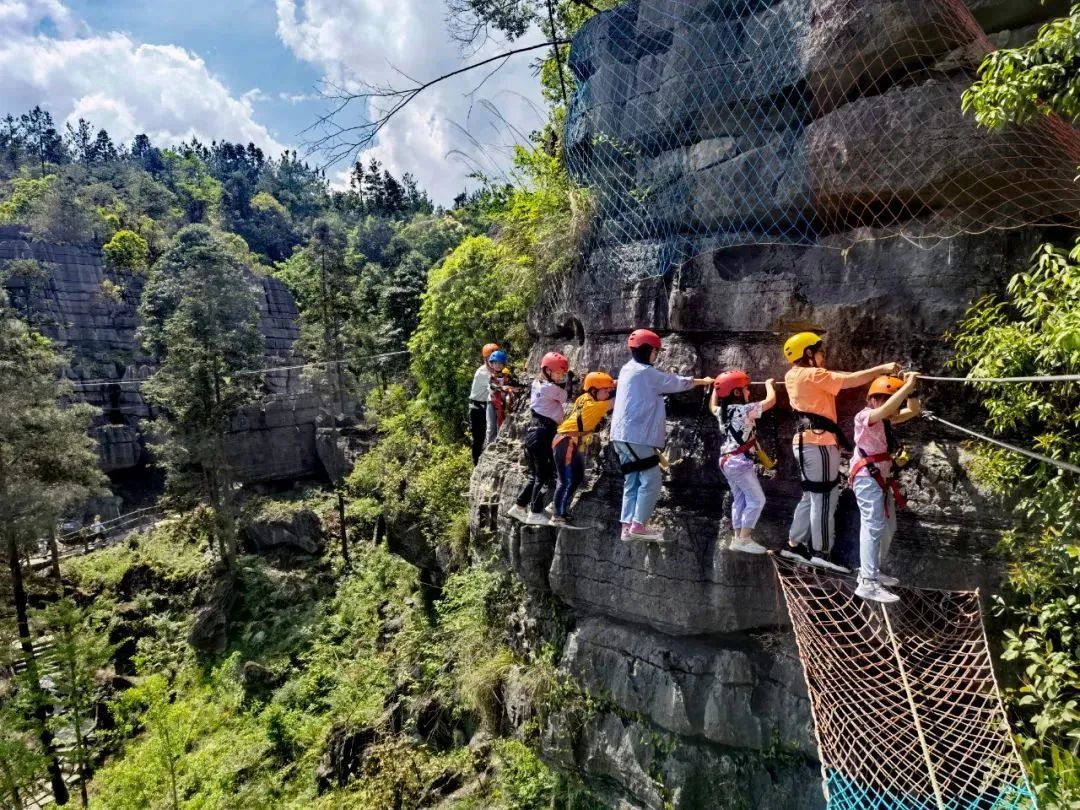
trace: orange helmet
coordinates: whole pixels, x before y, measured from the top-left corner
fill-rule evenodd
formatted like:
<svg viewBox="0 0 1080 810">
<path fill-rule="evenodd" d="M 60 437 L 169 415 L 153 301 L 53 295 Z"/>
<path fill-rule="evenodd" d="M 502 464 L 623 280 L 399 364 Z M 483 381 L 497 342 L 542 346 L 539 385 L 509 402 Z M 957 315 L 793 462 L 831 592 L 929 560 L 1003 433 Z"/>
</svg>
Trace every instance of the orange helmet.
<svg viewBox="0 0 1080 810">
<path fill-rule="evenodd" d="M 557 352 L 549 352 L 543 356 L 541 363 L 541 369 L 544 370 L 558 372 L 565 372 L 569 370 L 569 362 L 565 356 Z"/>
<path fill-rule="evenodd" d="M 882 395 L 886 396 L 890 396 L 896 393 L 904 384 L 904 380 L 897 377 L 884 375 L 876 378 L 871 384 L 868 392 L 868 396 Z"/>
<path fill-rule="evenodd" d="M 662 346 L 661 339 L 656 333 L 646 329 L 636 329 L 628 337 L 627 345 L 630 350 L 643 346 L 651 346 L 659 350 Z"/>
<path fill-rule="evenodd" d="M 610 375 L 604 372 L 589 372 L 584 379 L 582 389 L 587 392 L 593 389 L 611 389 L 616 387 L 616 382 Z"/>
<path fill-rule="evenodd" d="M 484 345 L 482 349 L 482 355 L 485 362 L 489 358 L 492 353 L 500 349 L 499 345 L 496 343 L 489 343 Z"/>
<path fill-rule="evenodd" d="M 735 390 L 747 387 L 751 384 L 750 377 L 742 370 L 725 371 L 714 380 L 714 389 L 718 397 L 723 398 L 729 396 Z"/>
</svg>

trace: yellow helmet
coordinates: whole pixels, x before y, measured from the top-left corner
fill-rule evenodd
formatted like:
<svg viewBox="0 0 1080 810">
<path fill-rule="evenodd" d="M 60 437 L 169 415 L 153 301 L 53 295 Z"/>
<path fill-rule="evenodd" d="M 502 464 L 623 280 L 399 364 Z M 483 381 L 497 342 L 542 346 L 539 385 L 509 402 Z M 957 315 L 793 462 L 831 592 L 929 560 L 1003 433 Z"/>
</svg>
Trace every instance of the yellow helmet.
<svg viewBox="0 0 1080 810">
<path fill-rule="evenodd" d="M 823 338 L 818 334 L 811 332 L 800 332 L 788 338 L 783 345 L 783 353 L 788 362 L 793 364 L 802 359 L 804 355 L 805 350 L 814 346 L 822 342 Z"/>
</svg>

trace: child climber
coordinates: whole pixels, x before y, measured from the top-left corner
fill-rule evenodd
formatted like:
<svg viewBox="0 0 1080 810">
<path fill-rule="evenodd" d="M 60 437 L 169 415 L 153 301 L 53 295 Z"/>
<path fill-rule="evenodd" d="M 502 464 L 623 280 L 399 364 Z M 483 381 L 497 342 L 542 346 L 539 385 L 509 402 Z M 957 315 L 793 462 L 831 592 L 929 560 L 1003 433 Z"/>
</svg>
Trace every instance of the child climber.
<svg viewBox="0 0 1080 810">
<path fill-rule="evenodd" d="M 887 554 L 896 526 L 896 512 L 905 503 L 894 475 L 894 456 L 901 448 L 893 435 L 892 426 L 908 421 L 921 413 L 921 404 L 910 395 L 917 381 L 917 373 L 909 372 L 901 379 L 890 376 L 880 376 L 871 383 L 865 408 L 854 417 L 854 434 L 856 450 L 849 479 L 860 510 L 860 567 L 856 595 L 862 598 L 885 603 L 896 602 L 900 598 L 886 587 L 898 584 L 896 579 L 881 572 L 880 562 Z"/>
<path fill-rule="evenodd" d="M 838 372 L 825 369 L 825 350 L 822 336 L 811 332 L 801 332 L 789 338 L 783 345 L 784 356 L 792 365 L 784 378 L 792 409 L 799 418 L 798 431 L 793 438 L 793 451 L 799 470 L 803 495 L 796 508 L 789 534 L 788 547 L 780 555 L 847 574 L 848 569 L 831 561 L 834 533 L 834 517 L 838 496 L 840 447 L 851 450 L 851 444 L 836 423 L 836 396 L 841 390 L 865 385 L 878 375 L 897 373 L 900 364 L 890 363 L 857 372 Z"/>
<path fill-rule="evenodd" d="M 612 408 L 616 382 L 607 373 L 594 371 L 587 374 L 583 382 L 584 393 L 578 397 L 570 414 L 559 426 L 552 448 L 557 476 L 557 484 L 553 501 L 553 515 L 550 521 L 552 525 L 570 528 L 575 528 L 566 518 L 572 496 L 583 480 L 585 463 L 582 451 L 599 428 Z"/>
<path fill-rule="evenodd" d="M 712 378 L 694 378 L 660 371 L 652 366 L 662 348 L 660 337 L 648 329 L 638 329 L 630 334 L 627 344 L 633 358 L 623 366 L 619 374 L 612 419 L 611 440 L 619 459 L 624 478 L 621 518 L 623 541 L 641 540 L 663 541 L 663 532 L 647 525 L 659 497 L 662 479 L 659 452 L 666 442 L 666 412 L 663 396 L 713 384 Z"/>
<path fill-rule="evenodd" d="M 494 411 L 491 407 L 491 379 L 493 370 L 501 372 L 506 359 L 505 354 L 500 351 L 498 344 L 489 343 L 482 347 L 483 364 L 474 373 L 470 394 L 469 418 L 471 434 L 471 448 L 473 464 L 476 465 L 485 446 L 493 440 L 497 431 L 497 423 Z M 492 363 L 491 358 L 497 352 L 501 357 L 501 362 Z"/>
<path fill-rule="evenodd" d="M 530 402 L 532 418 L 526 432 L 524 444 L 528 468 L 528 477 L 525 485 L 518 497 L 515 505 L 507 514 L 530 525 L 545 525 L 549 522 L 543 511 L 544 489 L 554 484 L 555 470 L 552 448 L 558 426 L 564 417 L 564 408 L 567 398 L 565 387 L 569 366 L 568 358 L 557 352 L 550 352 L 542 356 L 540 374 L 532 383 Z M 528 513 L 524 511 L 526 506 L 530 507 Z"/>
<path fill-rule="evenodd" d="M 775 405 L 776 397 L 773 379 L 766 380 L 766 398 L 760 402 L 750 403 L 750 378 L 743 370 L 732 370 L 720 374 L 715 380 L 709 407 L 718 420 L 723 440 L 719 464 L 732 492 L 732 525 L 734 536 L 730 550 L 756 554 L 766 553 L 767 549 L 750 538 L 765 505 L 765 498 L 755 470 L 756 422 L 761 416 Z"/>
</svg>

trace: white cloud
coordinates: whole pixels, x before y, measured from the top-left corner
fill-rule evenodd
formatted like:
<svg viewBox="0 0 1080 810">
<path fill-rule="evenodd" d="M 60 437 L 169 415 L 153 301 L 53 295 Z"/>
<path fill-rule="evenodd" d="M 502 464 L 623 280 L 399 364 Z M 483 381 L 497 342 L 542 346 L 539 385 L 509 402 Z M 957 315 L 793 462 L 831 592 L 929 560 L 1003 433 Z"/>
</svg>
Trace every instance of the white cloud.
<svg viewBox="0 0 1080 810">
<path fill-rule="evenodd" d="M 170 145 L 193 136 L 205 141 L 226 139 L 256 144 L 275 157 L 284 148 L 254 116 L 253 103 L 261 96 L 257 90 L 236 98 L 198 56 L 178 46 L 143 44 L 122 33 L 75 35 L 86 28 L 57 0 L 0 0 L 0 109 L 16 114 L 38 104 L 50 110 L 59 123 L 84 117 L 95 126 L 107 129 L 115 141 L 129 142 L 137 133 L 146 132 L 156 144 Z M 58 38 L 35 32 L 46 18 L 54 23 Z"/>
<path fill-rule="evenodd" d="M 542 122 L 539 82 L 530 69 L 533 54 L 513 56 L 500 71 L 486 80 L 484 68 L 436 85 L 415 98 L 380 134 L 376 145 L 365 158 L 375 156 L 397 175 L 410 170 L 439 202 L 448 203 L 467 183 L 466 175 L 476 167 L 491 175 L 508 166 L 508 144 L 521 141 Z M 502 52 L 511 46 L 492 39 L 477 53 L 465 58 L 448 36 L 443 4 L 434 0 L 276 0 L 279 38 L 299 57 L 318 66 L 332 84 L 356 90 L 361 82 L 376 86 L 407 87 L 411 80 L 426 80 Z M 338 123 L 355 123 L 368 113 L 358 104 L 346 110 Z M 541 41 L 538 32 L 524 41 Z"/>
</svg>

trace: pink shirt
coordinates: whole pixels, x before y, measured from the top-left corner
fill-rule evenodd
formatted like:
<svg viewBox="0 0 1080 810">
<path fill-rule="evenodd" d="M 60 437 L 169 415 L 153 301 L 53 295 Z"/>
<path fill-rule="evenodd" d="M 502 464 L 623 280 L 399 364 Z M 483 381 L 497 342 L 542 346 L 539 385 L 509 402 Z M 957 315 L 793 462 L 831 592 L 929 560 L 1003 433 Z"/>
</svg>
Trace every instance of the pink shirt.
<svg viewBox="0 0 1080 810">
<path fill-rule="evenodd" d="M 873 408 L 867 407 L 857 413 L 854 419 L 854 440 L 857 447 L 861 449 L 866 456 L 871 456 L 888 451 L 884 420 L 870 425 L 869 420 Z M 875 465 L 884 477 L 888 477 L 891 470 L 891 461 L 876 462 Z M 865 467 L 857 474 L 869 476 L 870 472 Z M 856 454 L 856 460 L 860 454 Z"/>
</svg>

